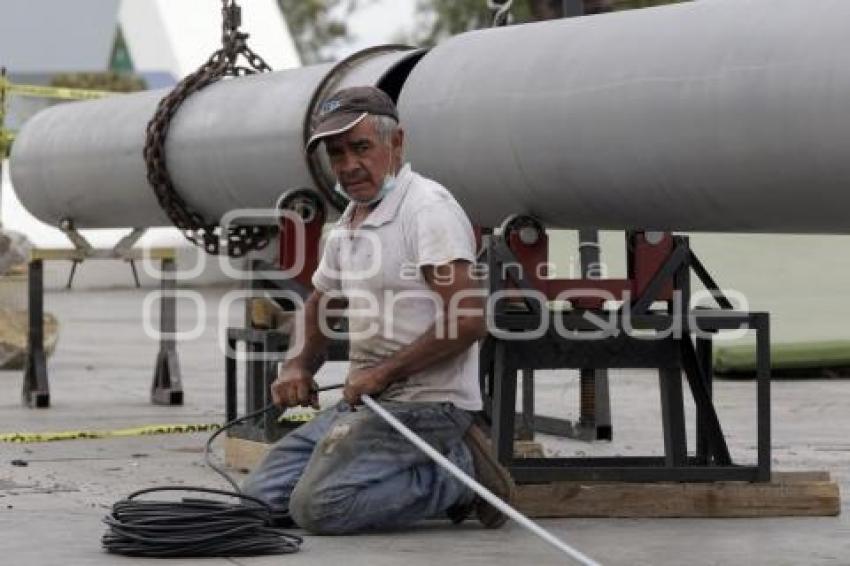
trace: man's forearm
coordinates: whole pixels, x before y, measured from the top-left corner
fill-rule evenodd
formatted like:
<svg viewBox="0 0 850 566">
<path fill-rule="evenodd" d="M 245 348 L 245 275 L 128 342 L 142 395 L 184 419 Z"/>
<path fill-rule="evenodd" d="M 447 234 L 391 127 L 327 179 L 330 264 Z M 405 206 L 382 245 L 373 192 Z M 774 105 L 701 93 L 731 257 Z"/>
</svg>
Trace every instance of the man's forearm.
<svg viewBox="0 0 850 566">
<path fill-rule="evenodd" d="M 319 305 L 322 295 L 315 291 L 305 301 L 304 312 L 303 337 L 301 341 L 301 350 L 285 364 L 295 367 L 301 368 L 312 374 L 316 373 L 324 363 L 328 342 L 328 338 L 322 331 L 319 321 Z"/>
</svg>

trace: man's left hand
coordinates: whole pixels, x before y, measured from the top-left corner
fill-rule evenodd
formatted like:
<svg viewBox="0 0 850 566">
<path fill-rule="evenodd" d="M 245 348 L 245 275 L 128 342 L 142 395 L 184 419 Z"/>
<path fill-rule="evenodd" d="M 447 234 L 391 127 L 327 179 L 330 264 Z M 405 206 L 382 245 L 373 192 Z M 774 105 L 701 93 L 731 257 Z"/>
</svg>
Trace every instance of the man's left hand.
<svg viewBox="0 0 850 566">
<path fill-rule="evenodd" d="M 386 371 L 379 367 L 352 370 L 347 379 L 343 394 L 344 400 L 352 406 L 362 404 L 361 395 L 365 394 L 373 396 L 382 392 L 389 384 L 389 376 Z"/>
</svg>

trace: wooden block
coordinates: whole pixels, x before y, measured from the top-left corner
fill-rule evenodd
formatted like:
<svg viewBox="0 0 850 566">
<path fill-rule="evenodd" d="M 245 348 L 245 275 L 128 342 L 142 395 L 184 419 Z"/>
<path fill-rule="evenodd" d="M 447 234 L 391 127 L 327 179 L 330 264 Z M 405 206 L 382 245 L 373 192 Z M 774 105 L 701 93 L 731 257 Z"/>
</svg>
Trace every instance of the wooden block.
<svg viewBox="0 0 850 566">
<path fill-rule="evenodd" d="M 264 457 L 271 445 L 265 443 L 253 441 L 232 437 L 226 437 L 224 442 L 225 464 L 229 467 L 244 472 L 249 472 L 259 464 Z"/>
<path fill-rule="evenodd" d="M 176 259 L 176 249 L 167 247 L 145 248 L 131 248 L 120 256 L 114 254 L 113 250 L 105 249 L 95 249 L 90 253 L 70 247 L 68 248 L 33 248 L 30 253 L 30 260 L 54 261 L 59 260 L 74 260 L 83 261 L 89 259 L 130 259 L 139 260 L 148 259 L 153 260 Z"/>
<path fill-rule="evenodd" d="M 514 443 L 514 458 L 540 458 L 545 457 L 541 442 L 517 440 Z"/>
<path fill-rule="evenodd" d="M 840 514 L 840 497 L 838 484 L 830 480 L 827 472 L 784 472 L 769 483 L 727 482 L 705 483 L 593 483 L 563 482 L 519 486 L 515 506 L 526 515 L 537 518 L 574 517 L 669 518 L 675 517 L 710 518 L 804 516 L 834 516 Z"/>
<path fill-rule="evenodd" d="M 794 472 L 773 472 L 772 477 L 772 482 L 781 483 L 817 482 L 822 481 L 827 482 L 831 481 L 831 477 L 829 471 L 796 471 Z"/>
</svg>

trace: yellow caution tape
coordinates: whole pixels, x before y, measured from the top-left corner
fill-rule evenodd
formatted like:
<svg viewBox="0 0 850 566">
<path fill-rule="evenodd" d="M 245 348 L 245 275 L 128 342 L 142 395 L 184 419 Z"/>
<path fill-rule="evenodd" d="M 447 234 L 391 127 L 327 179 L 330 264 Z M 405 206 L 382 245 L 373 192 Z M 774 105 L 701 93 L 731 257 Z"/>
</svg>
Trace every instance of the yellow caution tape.
<svg viewBox="0 0 850 566">
<path fill-rule="evenodd" d="M 219 429 L 222 425 L 206 423 L 202 424 L 171 424 L 153 425 L 105 431 L 84 430 L 53 432 L 29 433 L 21 432 L 0 434 L 0 442 L 15 443 L 38 443 L 68 440 L 96 439 L 167 434 L 209 432 Z M 299 413 L 280 417 L 279 422 L 285 421 L 303 423 L 313 419 L 314 413 Z"/>
<path fill-rule="evenodd" d="M 23 85 L 11 83 L 7 80 L 0 79 L 0 88 L 5 89 L 7 93 L 20 96 L 35 97 L 66 100 L 92 100 L 114 95 L 119 93 L 105 91 L 59 87 L 52 87 L 32 85 Z"/>
<path fill-rule="evenodd" d="M 286 414 L 282 415 L 278 418 L 278 422 L 282 422 L 286 421 L 293 422 L 298 422 L 302 423 L 311 421 L 314 417 L 316 413 L 305 412 L 294 414 Z"/>
<path fill-rule="evenodd" d="M 88 431 L 84 430 L 55 432 L 27 433 L 21 432 L 0 434 L 0 442 L 19 443 L 35 443 L 67 440 L 108 438 L 180 433 L 208 432 L 220 428 L 220 424 L 163 424 L 104 431 Z"/>
</svg>

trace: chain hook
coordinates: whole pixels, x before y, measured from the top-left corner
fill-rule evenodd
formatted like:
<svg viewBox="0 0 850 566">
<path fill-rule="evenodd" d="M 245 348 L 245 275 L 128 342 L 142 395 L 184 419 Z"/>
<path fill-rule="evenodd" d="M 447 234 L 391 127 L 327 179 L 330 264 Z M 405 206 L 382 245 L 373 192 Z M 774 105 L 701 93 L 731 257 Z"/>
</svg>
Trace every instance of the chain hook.
<svg viewBox="0 0 850 566">
<path fill-rule="evenodd" d="M 223 6 L 222 10 L 223 18 L 223 29 L 226 35 L 229 32 L 237 32 L 242 23 L 242 18 L 241 7 L 237 4 L 235 0 L 223 0 Z"/>
<path fill-rule="evenodd" d="M 492 27 L 500 27 L 512 24 L 514 19 L 511 11 L 514 0 L 505 0 L 501 1 L 491 0 L 487 0 L 487 8 L 494 12 Z"/>
</svg>

